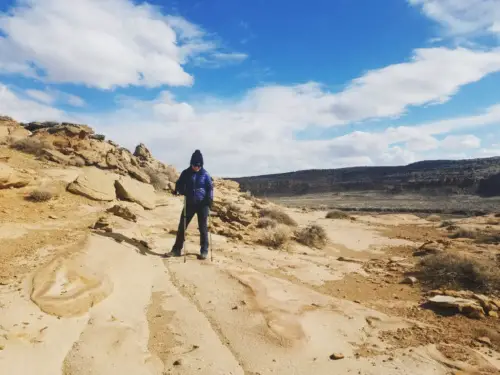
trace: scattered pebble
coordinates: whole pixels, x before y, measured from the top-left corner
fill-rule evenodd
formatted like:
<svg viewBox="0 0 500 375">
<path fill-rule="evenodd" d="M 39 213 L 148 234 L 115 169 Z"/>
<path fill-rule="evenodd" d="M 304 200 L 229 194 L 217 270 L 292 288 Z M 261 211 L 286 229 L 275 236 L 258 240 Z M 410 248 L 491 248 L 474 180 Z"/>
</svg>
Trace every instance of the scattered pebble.
<svg viewBox="0 0 500 375">
<path fill-rule="evenodd" d="M 182 361 L 183 360 L 179 359 L 173 362 L 174 367 L 175 366 L 180 366 L 182 365 Z"/>
<path fill-rule="evenodd" d="M 335 353 L 331 354 L 329 358 L 332 360 L 337 360 L 344 359 L 344 355 L 340 353 Z"/>
<path fill-rule="evenodd" d="M 476 339 L 478 340 L 477 341 L 481 343 L 485 344 L 489 346 L 491 346 L 491 341 L 489 337 L 480 337 Z"/>
<path fill-rule="evenodd" d="M 416 277 L 410 276 L 411 277 L 407 277 L 401 282 L 404 284 L 414 285 L 415 284 L 419 281 L 418 280 Z"/>
</svg>

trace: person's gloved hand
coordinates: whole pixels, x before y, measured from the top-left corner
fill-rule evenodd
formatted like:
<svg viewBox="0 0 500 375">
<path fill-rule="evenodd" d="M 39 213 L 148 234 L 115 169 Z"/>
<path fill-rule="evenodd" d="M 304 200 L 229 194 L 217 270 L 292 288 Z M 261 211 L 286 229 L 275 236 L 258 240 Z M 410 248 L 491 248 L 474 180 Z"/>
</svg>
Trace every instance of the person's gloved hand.
<svg viewBox="0 0 500 375">
<path fill-rule="evenodd" d="M 207 198 L 206 201 L 206 205 L 211 209 L 213 204 L 213 200 L 209 198 Z"/>
</svg>

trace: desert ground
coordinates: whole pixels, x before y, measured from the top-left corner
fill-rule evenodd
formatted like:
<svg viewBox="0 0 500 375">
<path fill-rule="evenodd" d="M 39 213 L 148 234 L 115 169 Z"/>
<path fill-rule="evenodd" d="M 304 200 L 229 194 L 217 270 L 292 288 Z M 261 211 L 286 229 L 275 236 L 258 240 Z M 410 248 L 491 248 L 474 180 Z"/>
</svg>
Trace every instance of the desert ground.
<svg viewBox="0 0 500 375">
<path fill-rule="evenodd" d="M 361 212 L 379 212 L 431 214 L 436 213 L 460 216 L 480 214 L 484 215 L 498 212 L 500 205 L 500 198 L 496 197 L 486 198 L 475 195 L 429 195 L 404 193 L 400 194 L 393 194 L 371 191 L 359 191 L 342 193 L 316 194 L 285 197 L 269 197 L 268 199 L 279 204 L 291 207 L 328 208 L 338 208 L 346 211 Z"/>
<path fill-rule="evenodd" d="M 164 186 L 136 170 L 156 163 L 143 146 L 137 156 L 127 156 L 130 165 L 115 159 L 119 148 L 70 128 L 62 128 L 58 139 L 42 130 L 29 135 L 29 139 L 45 140 L 46 153 L 11 138 L 0 147 L 0 290 L 0 374 L 33 375 L 65 375 L 262 374 L 500 374 L 500 328 L 498 322 L 499 298 L 500 218 L 493 215 L 443 220 L 439 216 L 423 217 L 412 214 L 346 214 L 342 212 L 283 207 L 239 191 L 232 181 L 215 180 L 215 200 L 211 222 L 211 252 L 208 260 L 198 260 L 199 245 L 196 218 L 189 227 L 184 258 L 163 258 L 172 246 L 184 200 L 172 194 L 172 175 Z M 106 147 L 107 166 L 91 149 Z"/>
</svg>

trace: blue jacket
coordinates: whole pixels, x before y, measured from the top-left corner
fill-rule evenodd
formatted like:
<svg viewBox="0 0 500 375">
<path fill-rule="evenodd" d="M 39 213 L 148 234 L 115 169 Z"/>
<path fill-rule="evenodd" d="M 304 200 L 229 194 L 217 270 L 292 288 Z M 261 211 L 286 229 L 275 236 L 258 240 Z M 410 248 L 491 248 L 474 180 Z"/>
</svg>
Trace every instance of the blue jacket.
<svg viewBox="0 0 500 375">
<path fill-rule="evenodd" d="M 211 205 L 213 198 L 213 182 L 211 177 L 207 171 L 202 167 L 199 172 L 194 172 L 190 166 L 182 172 L 176 184 L 176 192 L 185 196 L 188 204 L 204 204 Z"/>
</svg>

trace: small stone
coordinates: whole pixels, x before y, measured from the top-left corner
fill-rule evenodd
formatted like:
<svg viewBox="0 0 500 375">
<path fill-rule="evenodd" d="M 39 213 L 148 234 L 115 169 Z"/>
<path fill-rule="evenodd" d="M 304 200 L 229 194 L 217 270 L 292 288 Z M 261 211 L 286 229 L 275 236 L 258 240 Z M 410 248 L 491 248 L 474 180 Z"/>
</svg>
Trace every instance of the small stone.
<svg viewBox="0 0 500 375">
<path fill-rule="evenodd" d="M 174 367 L 175 366 L 180 366 L 182 365 L 182 361 L 183 360 L 179 359 L 173 362 Z"/>
<path fill-rule="evenodd" d="M 500 317 L 499 316 L 497 311 L 494 311 L 492 310 L 488 312 L 488 315 L 491 317 L 496 318 Z"/>
<path fill-rule="evenodd" d="M 481 343 L 485 344 L 489 346 L 491 346 L 491 342 L 490 338 L 486 337 L 481 337 L 477 338 L 477 341 Z"/>
<path fill-rule="evenodd" d="M 329 358 L 332 360 L 337 360 L 344 359 L 344 355 L 340 353 L 335 353 L 331 354 Z"/>
<path fill-rule="evenodd" d="M 402 282 L 403 284 L 407 284 L 412 285 L 416 284 L 418 281 L 416 277 L 410 276 L 411 277 L 406 277 Z"/>
<path fill-rule="evenodd" d="M 58 217 L 54 215 L 49 215 L 49 218 L 54 220 L 58 219 Z"/>
<path fill-rule="evenodd" d="M 238 306 L 235 306 L 231 309 L 233 310 L 237 310 L 238 308 Z"/>
</svg>

